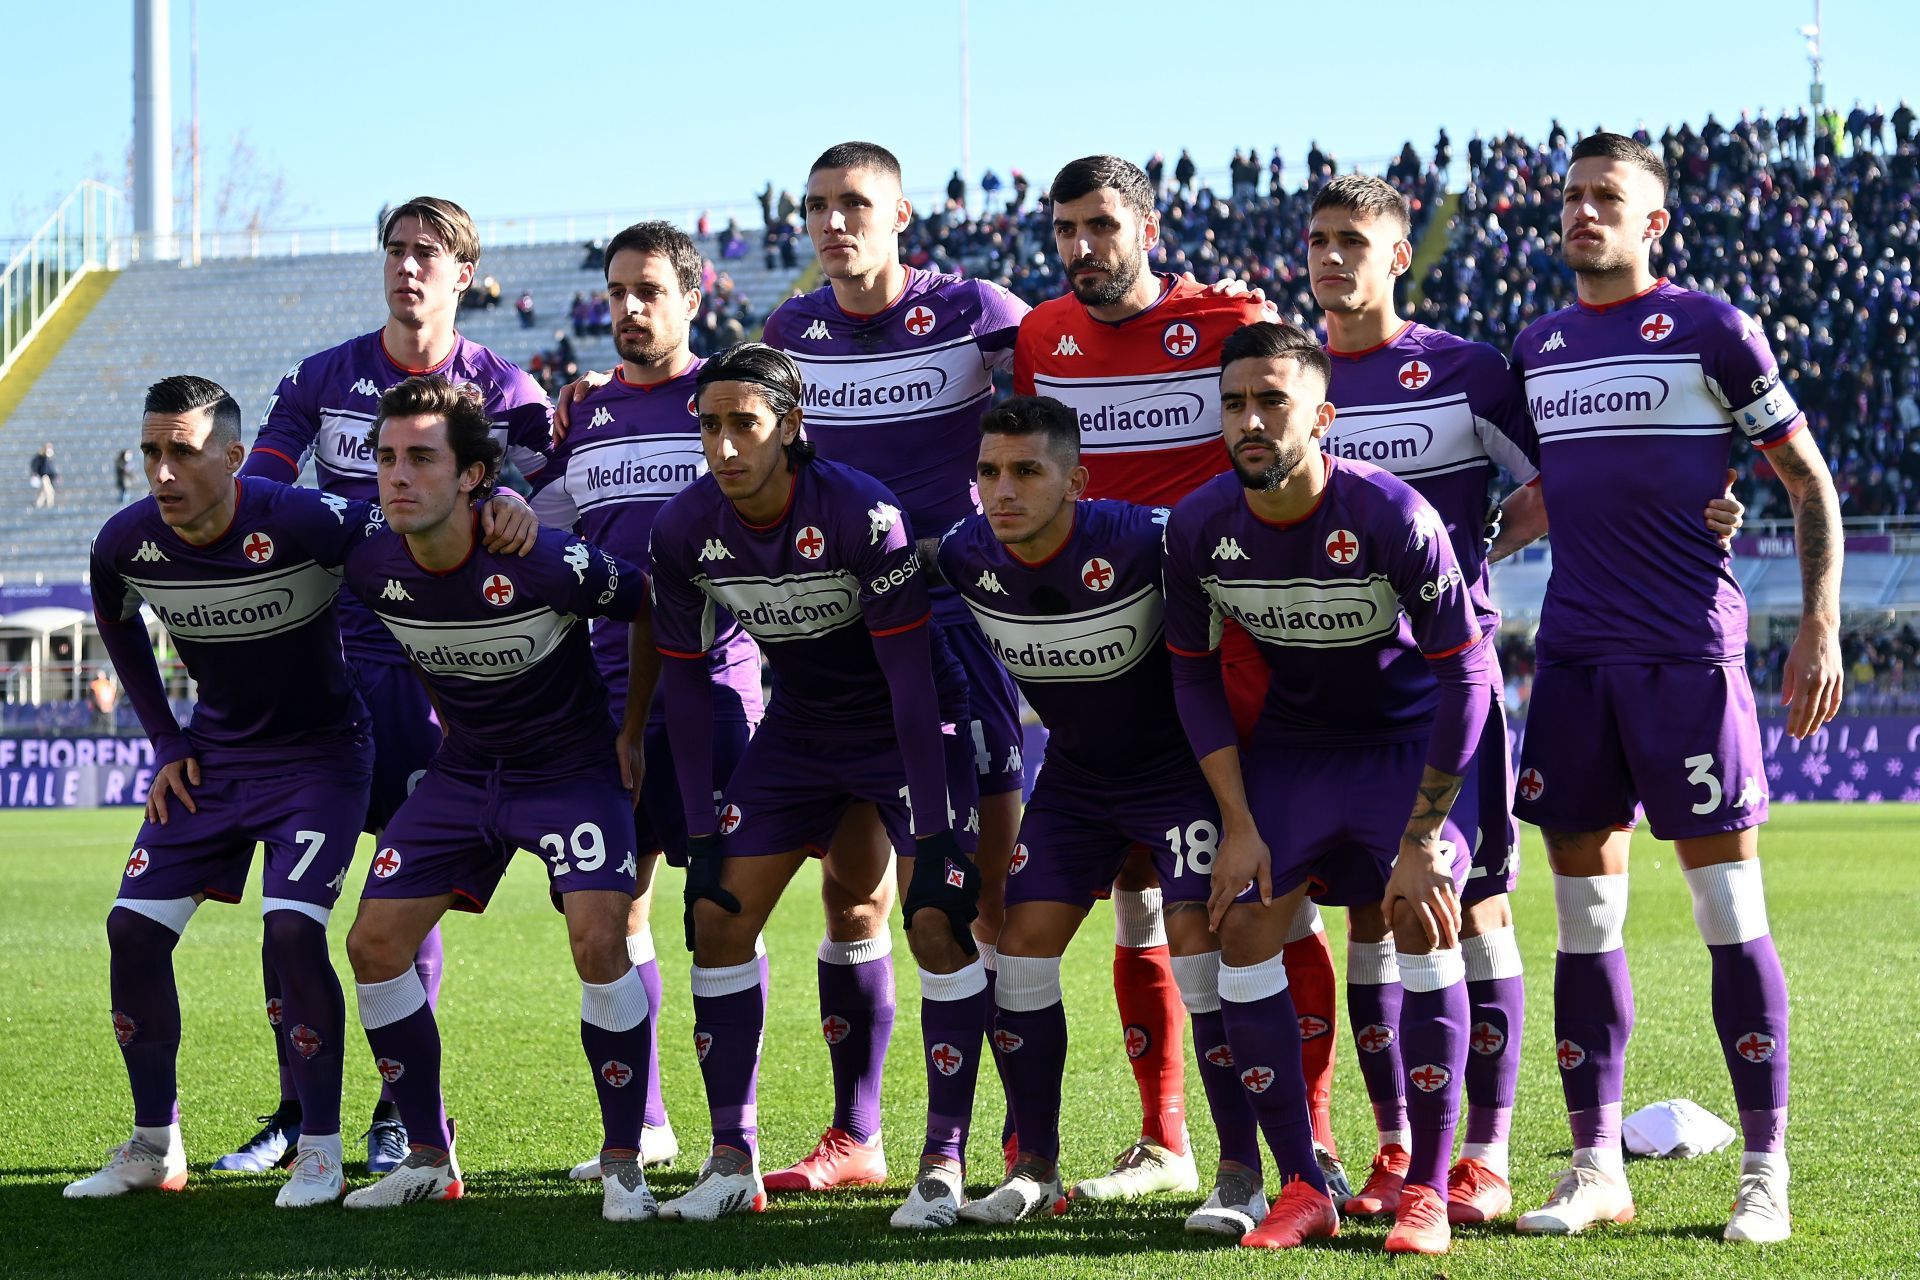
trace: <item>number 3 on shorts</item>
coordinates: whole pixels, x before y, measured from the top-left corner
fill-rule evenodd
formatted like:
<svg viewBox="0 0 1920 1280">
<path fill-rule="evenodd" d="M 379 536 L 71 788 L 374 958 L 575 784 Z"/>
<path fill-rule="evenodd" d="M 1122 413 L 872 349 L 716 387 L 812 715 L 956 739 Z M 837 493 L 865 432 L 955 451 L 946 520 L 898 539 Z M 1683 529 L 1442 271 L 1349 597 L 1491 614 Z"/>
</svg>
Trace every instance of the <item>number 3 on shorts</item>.
<svg viewBox="0 0 1920 1280">
<path fill-rule="evenodd" d="M 587 872 L 595 871 L 605 862 L 606 854 L 602 832 L 596 823 L 586 822 L 573 829 L 570 839 L 556 832 L 541 836 L 539 845 L 549 858 L 553 868 L 552 875 L 558 877 L 570 873 L 574 867 Z M 568 865 L 569 854 L 572 859 L 573 866 Z"/>
<path fill-rule="evenodd" d="M 1724 796 L 1722 786 L 1710 771 L 1714 765 L 1714 758 L 1710 753 L 1687 757 L 1683 762 L 1689 769 L 1687 783 L 1707 788 L 1706 800 L 1692 805 L 1692 812 L 1697 815 L 1711 814 L 1721 806 Z"/>
</svg>

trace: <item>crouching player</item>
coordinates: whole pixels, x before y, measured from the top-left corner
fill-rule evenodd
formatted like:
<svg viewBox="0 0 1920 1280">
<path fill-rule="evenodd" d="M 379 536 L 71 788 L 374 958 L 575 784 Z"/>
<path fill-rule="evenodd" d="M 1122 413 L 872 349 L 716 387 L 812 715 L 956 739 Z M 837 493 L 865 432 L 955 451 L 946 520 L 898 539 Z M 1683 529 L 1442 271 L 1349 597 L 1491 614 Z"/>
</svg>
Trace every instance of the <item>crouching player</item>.
<svg viewBox="0 0 1920 1280">
<path fill-rule="evenodd" d="M 937 568 L 969 606 L 993 648 L 1050 731 L 1044 760 L 1010 865 L 992 1041 L 1008 1084 L 1021 1152 L 1000 1188 L 960 1210 L 969 1221 L 1007 1222 L 1066 1205 L 1058 1167 L 1060 1109 L 1068 1044 L 1060 959 L 1096 897 L 1105 897 L 1135 843 L 1152 848 L 1164 900 L 1173 971 L 1190 1015 L 1222 1156 L 1211 1199 L 1187 1221 L 1189 1230 L 1241 1237 L 1265 1215 L 1256 1125 L 1226 1044 L 1218 996 L 1219 942 L 1207 927 L 1205 906 L 1219 827 L 1219 811 L 1178 727 L 1162 624 L 1161 543 L 1167 509 L 1080 499 L 1087 483 L 1076 414 L 1051 397 L 1019 397 L 984 415 L 976 481 L 985 513 L 958 522 L 939 543 Z"/>
<path fill-rule="evenodd" d="M 539 850 L 564 917 L 582 987 L 581 1034 L 603 1115 L 603 1215 L 611 1221 L 648 1219 L 657 1211 L 638 1162 L 652 1017 L 646 993 L 625 952 L 625 926 L 636 879 L 631 790 L 639 783 L 638 744 L 652 681 L 635 679 L 618 745 L 583 620 L 590 615 L 632 621 L 633 645 L 650 644 L 642 574 L 567 533 L 543 530 L 531 555 L 515 560 L 484 550 L 467 500 L 492 488 L 502 454 L 477 394 L 436 377 L 415 377 L 385 393 L 371 436 L 386 526 L 350 554 L 345 575 L 424 675 L 448 735 L 428 771 L 385 829 L 348 942 L 362 1022 L 380 1074 L 390 1085 L 410 1137 L 410 1152 L 396 1171 L 345 1198 L 347 1208 L 380 1208 L 460 1196 L 464 1189 L 441 1093 L 441 1043 L 434 1015 L 412 960 L 422 938 L 450 908 L 482 912 L 516 848 Z"/>
<path fill-rule="evenodd" d="M 146 395 L 140 443 L 152 496 L 113 515 L 94 542 L 89 580 L 102 638 L 154 748 L 157 775 L 107 923 L 114 1030 L 127 1067 L 134 1104 L 133 1135 L 99 1172 L 65 1187 L 69 1199 L 110 1196 L 148 1187 L 180 1191 L 187 1179 L 174 1074 L 182 1027 L 171 953 L 201 901 L 239 902 L 256 841 L 266 846 L 263 908 L 267 951 L 283 977 L 281 1029 L 304 1120 L 291 1175 L 275 1200 L 281 1208 L 330 1203 L 342 1195 L 340 1112 L 344 1000 L 327 951 L 326 926 L 352 857 L 372 779 L 367 710 L 343 662 L 335 606 L 341 561 L 366 519 L 343 501 L 261 479 L 235 480 L 243 458 L 239 406 L 220 386 L 201 378 L 175 375 L 152 385 Z M 144 599 L 166 626 L 199 691 L 192 719 L 184 730 L 175 720 L 139 613 Z"/>
<path fill-rule="evenodd" d="M 1239 329 L 1222 349 L 1221 415 L 1234 473 L 1204 484 L 1173 510 L 1166 539 L 1166 625 L 1181 719 L 1220 806 L 1223 832 L 1212 871 L 1211 922 L 1222 938 L 1219 990 L 1229 1046 L 1287 1185 L 1268 1217 L 1242 1244 L 1282 1248 L 1338 1233 L 1338 1217 L 1315 1164 L 1298 1061 L 1299 1035 L 1281 955 L 1287 924 L 1309 891 L 1340 904 L 1379 902 L 1391 922 L 1406 996 L 1400 1026 L 1407 1071 L 1412 1160 L 1386 1247 L 1391 1252 L 1442 1253 L 1449 1247 L 1446 1182 L 1467 1049 L 1468 1000 L 1459 941 L 1459 886 L 1467 874 L 1477 824 L 1474 786 L 1463 786 L 1488 712 L 1487 649 L 1443 523 L 1424 499 L 1387 471 L 1322 453 L 1319 442 L 1335 416 L 1326 398 L 1330 362 L 1311 337 L 1293 326 L 1262 323 Z M 1265 705 L 1243 758 L 1219 675 L 1218 640 L 1229 617 L 1248 631 L 1274 673 Z"/>
<path fill-rule="evenodd" d="M 869 475 L 818 459 L 800 439 L 802 378 L 791 357 L 761 344 L 741 344 L 710 359 L 697 375 L 701 442 L 710 472 L 667 501 L 652 534 L 656 626 L 669 731 L 689 834 L 686 887 L 697 1049 L 712 1116 L 713 1150 L 692 1190 L 662 1206 L 663 1216 L 705 1221 L 765 1205 L 757 1161 L 756 1089 L 766 990 L 754 943 L 785 886 L 811 853 L 825 856 L 827 871 L 846 882 L 872 883 L 882 868 L 835 866 L 863 843 L 828 850 L 836 826 L 850 804 L 873 802 L 898 854 L 909 940 L 920 971 L 929 1110 L 921 1170 L 907 1202 L 891 1216 L 894 1227 L 927 1229 L 951 1226 L 963 1201 L 964 1157 L 987 1004 L 987 977 L 968 928 L 977 911 L 979 874 L 968 853 L 978 832 L 971 746 L 951 731 L 966 706 L 964 678 L 930 622 L 928 584 L 894 496 Z M 710 781 L 713 714 L 709 659 L 724 609 L 759 643 L 774 671 L 774 695 L 715 813 Z"/>
</svg>

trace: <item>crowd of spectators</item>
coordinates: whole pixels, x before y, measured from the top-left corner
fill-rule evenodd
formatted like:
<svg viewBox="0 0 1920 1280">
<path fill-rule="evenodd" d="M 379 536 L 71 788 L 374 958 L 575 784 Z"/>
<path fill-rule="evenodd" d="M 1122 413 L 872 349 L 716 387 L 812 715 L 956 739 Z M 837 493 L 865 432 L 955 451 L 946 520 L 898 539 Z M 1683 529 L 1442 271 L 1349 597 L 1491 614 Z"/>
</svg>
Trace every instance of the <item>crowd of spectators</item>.
<svg viewBox="0 0 1920 1280">
<path fill-rule="evenodd" d="M 532 353 L 524 367 L 550 396 L 580 375 L 581 366 L 575 340 L 611 336 L 613 327 L 612 308 L 605 290 L 576 291 L 569 308 L 571 330 L 555 329 L 552 344 Z M 692 325 L 690 340 L 696 355 L 707 356 L 746 339 L 765 318 L 726 272 L 717 269 L 711 259 L 702 259 L 701 308 Z M 523 318 L 533 310 L 531 296 L 527 296 Z"/>
</svg>

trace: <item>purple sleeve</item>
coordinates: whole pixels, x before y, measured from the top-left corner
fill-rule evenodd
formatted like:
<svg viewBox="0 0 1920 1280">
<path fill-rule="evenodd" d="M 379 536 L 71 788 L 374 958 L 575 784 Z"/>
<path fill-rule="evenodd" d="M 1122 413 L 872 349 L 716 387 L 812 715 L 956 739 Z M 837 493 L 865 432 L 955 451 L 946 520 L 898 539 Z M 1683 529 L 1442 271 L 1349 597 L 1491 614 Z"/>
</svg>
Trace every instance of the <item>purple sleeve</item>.
<svg viewBox="0 0 1920 1280">
<path fill-rule="evenodd" d="M 300 386 L 301 364 L 296 364 L 282 380 L 267 402 L 255 440 L 239 473 L 244 476 L 260 476 L 289 484 L 295 483 L 317 437 L 319 424 L 317 411 L 308 390 L 319 375 L 318 371 L 308 371 L 308 388 Z"/>
<path fill-rule="evenodd" d="M 1778 365 L 1759 323 L 1730 304 L 1713 303 L 1713 324 L 1702 363 L 1709 387 L 1740 433 L 1753 445 L 1764 450 L 1780 443 L 1803 423 L 1803 416 L 1790 391 L 1781 383 Z"/>
<path fill-rule="evenodd" d="M 952 828 L 946 784 L 941 722 L 932 666 L 931 627 L 926 624 L 872 638 L 875 654 L 890 688 L 896 737 L 907 782 L 913 835 L 923 838 Z"/>
<path fill-rule="evenodd" d="M 1491 640 L 1484 638 L 1465 649 L 1430 661 L 1430 668 L 1439 683 L 1439 693 L 1426 763 L 1436 771 L 1453 776 L 1464 776 L 1468 764 L 1478 748 L 1491 706 L 1491 680 L 1494 663 L 1491 654 Z"/>
<path fill-rule="evenodd" d="M 663 694 L 670 748 L 689 835 L 709 835 L 715 832 L 716 818 L 713 796 L 713 686 L 707 660 L 668 656 L 661 663 L 660 683 Z"/>
<path fill-rule="evenodd" d="M 846 565 L 861 580 L 860 604 L 867 627 L 878 638 L 921 625 L 929 616 L 931 607 L 927 579 L 918 556 L 918 548 L 891 494 L 876 485 L 869 497 L 864 524 L 856 518 L 847 520 L 842 545 L 851 544 L 853 548 Z"/>
<path fill-rule="evenodd" d="M 156 766 L 164 766 L 193 754 L 192 744 L 173 714 L 145 626 L 139 616 L 139 596 L 101 556 L 96 545 L 91 561 L 90 582 L 98 629 L 125 692 L 153 746 Z"/>
<path fill-rule="evenodd" d="M 537 382 L 516 366 L 509 366 L 499 388 L 500 403 L 497 409 L 507 434 L 506 447 L 507 457 L 529 482 L 545 470 L 552 450 L 552 406 Z"/>
<path fill-rule="evenodd" d="M 1489 710 L 1489 641 L 1483 635 L 1442 518 L 1425 500 L 1409 490 L 1401 509 L 1406 529 L 1400 535 L 1399 552 L 1389 562 L 1389 577 L 1409 623 L 1412 637 L 1427 659 L 1440 687 L 1430 741 L 1428 764 L 1440 772 L 1459 776 L 1476 748 Z"/>
<path fill-rule="evenodd" d="M 1534 459 L 1538 453 L 1534 428 L 1520 386 L 1506 360 L 1492 347 L 1483 347 L 1468 386 L 1469 406 L 1482 450 L 1520 484 L 1530 483 L 1539 474 Z"/>
<path fill-rule="evenodd" d="M 1509 394 L 1517 412 L 1500 416 L 1494 425 L 1530 463 L 1536 474 L 1540 463 L 1540 445 L 1536 427 L 1527 406 L 1525 391 L 1524 351 L 1527 343 L 1536 339 L 1536 327 L 1529 327 L 1515 342 L 1508 372 Z"/>
<path fill-rule="evenodd" d="M 1013 366 L 1015 345 L 1020 322 L 1030 310 L 1027 304 L 1005 289 L 993 283 L 981 281 L 975 283 L 981 308 L 973 326 L 975 340 L 990 368 L 1010 372 Z"/>
<path fill-rule="evenodd" d="M 653 529 L 647 554 L 653 570 L 649 578 L 656 649 L 666 658 L 705 660 L 716 641 L 717 625 L 715 606 L 685 570 L 678 552 L 678 541 L 663 518 Z M 674 513 L 671 500 L 661 513 L 664 518 Z"/>
<path fill-rule="evenodd" d="M 1203 759 L 1221 749 L 1238 745 L 1238 733 L 1227 698 L 1218 655 L 1192 656 L 1176 652 L 1171 655 L 1173 687 L 1177 711 L 1196 760 Z"/>
<path fill-rule="evenodd" d="M 1177 506 L 1167 519 L 1163 542 L 1163 590 L 1165 598 L 1165 629 L 1167 646 L 1175 656 L 1199 657 L 1212 654 L 1221 643 L 1221 626 L 1212 604 L 1201 584 L 1191 551 L 1193 535 L 1189 527 L 1196 522 L 1195 513 Z"/>
</svg>

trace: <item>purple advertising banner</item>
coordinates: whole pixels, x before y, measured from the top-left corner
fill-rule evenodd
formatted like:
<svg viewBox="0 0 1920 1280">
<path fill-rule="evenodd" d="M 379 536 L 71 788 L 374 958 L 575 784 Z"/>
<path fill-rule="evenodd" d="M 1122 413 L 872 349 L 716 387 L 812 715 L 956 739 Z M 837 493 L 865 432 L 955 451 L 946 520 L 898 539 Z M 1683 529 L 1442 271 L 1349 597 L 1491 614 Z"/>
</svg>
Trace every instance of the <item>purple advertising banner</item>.
<svg viewBox="0 0 1920 1280">
<path fill-rule="evenodd" d="M 88 808 L 115 805 L 144 805 L 154 772 L 152 747 L 146 738 L 86 737 L 0 738 L 0 808 Z"/>
<path fill-rule="evenodd" d="M 1790 534 L 1777 535 L 1740 535 L 1735 537 L 1732 544 L 1732 552 L 1736 557 L 1792 559 L 1796 553 L 1794 537 Z M 1844 538 L 1844 549 L 1848 554 L 1885 554 L 1894 551 L 1894 540 L 1891 534 L 1853 535 Z"/>
</svg>

